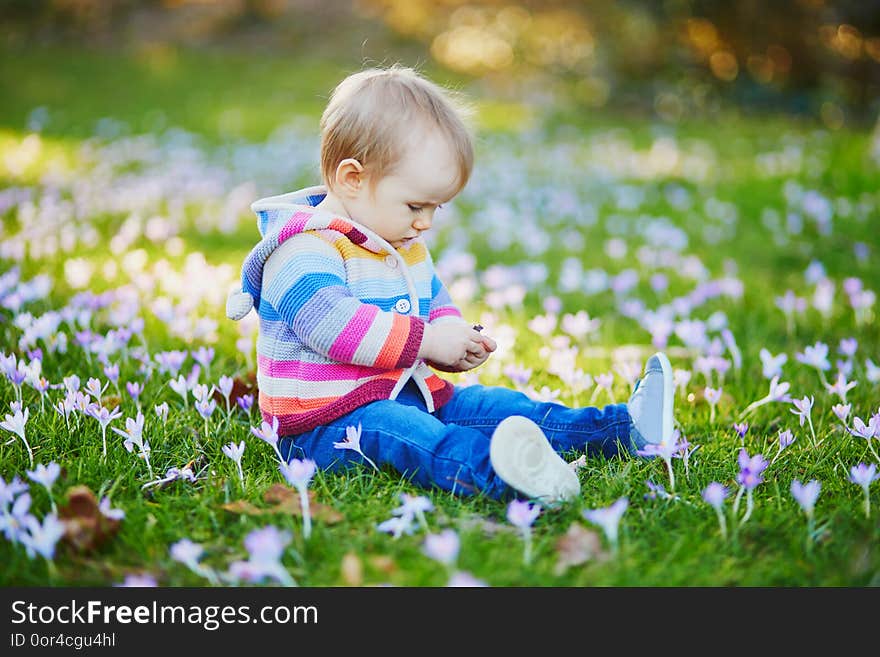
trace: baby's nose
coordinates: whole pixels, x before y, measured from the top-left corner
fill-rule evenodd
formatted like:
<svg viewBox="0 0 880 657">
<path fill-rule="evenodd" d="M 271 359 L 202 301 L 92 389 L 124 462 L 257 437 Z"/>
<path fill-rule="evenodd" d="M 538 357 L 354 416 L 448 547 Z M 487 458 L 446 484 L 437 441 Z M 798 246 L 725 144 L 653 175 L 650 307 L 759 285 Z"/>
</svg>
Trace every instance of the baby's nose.
<svg viewBox="0 0 880 657">
<path fill-rule="evenodd" d="M 418 217 L 414 223 L 413 222 L 413 227 L 418 230 L 422 231 L 430 229 L 432 222 L 432 212 L 423 212 L 423 216 Z"/>
</svg>

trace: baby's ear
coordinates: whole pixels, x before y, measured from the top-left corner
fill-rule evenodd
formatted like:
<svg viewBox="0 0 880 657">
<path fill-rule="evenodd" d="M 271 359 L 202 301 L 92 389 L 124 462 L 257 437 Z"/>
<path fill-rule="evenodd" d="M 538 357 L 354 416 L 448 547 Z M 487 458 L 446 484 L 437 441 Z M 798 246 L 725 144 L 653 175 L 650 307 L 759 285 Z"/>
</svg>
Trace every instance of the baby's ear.
<svg viewBox="0 0 880 657">
<path fill-rule="evenodd" d="M 353 158 L 348 158 L 341 161 L 337 166 L 335 178 L 335 186 L 340 193 L 347 194 L 354 194 L 358 193 L 365 183 L 366 175 L 363 165 L 357 160 Z"/>
</svg>

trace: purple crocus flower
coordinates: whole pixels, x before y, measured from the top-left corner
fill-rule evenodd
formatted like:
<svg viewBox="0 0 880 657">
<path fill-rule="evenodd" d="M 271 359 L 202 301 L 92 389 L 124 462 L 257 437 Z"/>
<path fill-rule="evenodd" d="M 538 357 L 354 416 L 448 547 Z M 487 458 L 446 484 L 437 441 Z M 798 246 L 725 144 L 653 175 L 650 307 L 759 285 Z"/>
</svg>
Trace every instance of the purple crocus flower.
<svg viewBox="0 0 880 657">
<path fill-rule="evenodd" d="M 717 482 L 712 482 L 703 489 L 701 496 L 704 500 L 717 511 L 721 509 L 724 501 L 729 494 L 729 490 L 724 486 Z"/>
<path fill-rule="evenodd" d="M 809 519 L 812 518 L 816 501 L 822 485 L 816 480 L 812 480 L 803 485 L 798 479 L 794 479 L 791 484 L 791 493 Z"/>
<path fill-rule="evenodd" d="M 782 366 L 787 362 L 788 356 L 784 352 L 774 357 L 766 348 L 762 348 L 759 353 L 762 364 L 762 373 L 764 377 L 768 379 L 781 376 L 782 372 Z"/>
<path fill-rule="evenodd" d="M 163 402 L 160 404 L 154 406 L 154 410 L 157 416 L 163 422 L 163 426 L 167 421 L 169 411 L 169 407 L 167 402 Z"/>
<path fill-rule="evenodd" d="M 628 506 L 628 499 L 625 497 L 621 497 L 608 507 L 596 509 L 583 510 L 582 514 L 585 519 L 590 522 L 599 525 L 603 530 L 609 542 L 615 551 L 617 550 L 618 540 L 618 531 L 621 518 Z"/>
<path fill-rule="evenodd" d="M 778 444 L 780 450 L 784 449 L 788 447 L 795 441 L 795 437 L 790 430 L 786 429 L 779 432 L 778 439 Z"/>
<path fill-rule="evenodd" d="M 311 528 L 311 523 L 307 488 L 316 471 L 317 466 L 315 461 L 310 459 L 292 459 L 288 462 L 281 462 L 279 467 L 283 475 L 290 485 L 294 486 L 298 491 L 302 508 L 303 522 L 303 534 L 306 539 L 310 538 Z"/>
<path fill-rule="evenodd" d="M 750 457 L 743 447 L 739 452 L 738 459 L 740 470 L 737 476 L 737 482 L 741 484 L 733 505 L 733 515 L 737 515 L 740 501 L 744 491 L 747 495 L 747 509 L 739 524 L 744 524 L 751 515 L 753 508 L 753 489 L 763 482 L 762 474 L 769 464 L 760 453 Z"/>
<path fill-rule="evenodd" d="M 769 464 L 760 453 L 750 457 L 743 447 L 739 452 L 738 461 L 740 471 L 737 476 L 737 480 L 742 486 L 748 490 L 752 490 L 758 485 L 763 482 L 762 474 Z"/>
<path fill-rule="evenodd" d="M 657 499 L 655 498 L 669 499 L 673 497 L 672 495 L 668 493 L 662 485 L 649 480 L 645 482 L 649 492 L 644 495 L 644 499 Z"/>
<path fill-rule="evenodd" d="M 806 396 L 801 399 L 793 399 L 791 403 L 795 406 L 796 410 L 791 410 L 792 413 L 798 416 L 800 426 L 803 426 L 805 421 L 809 419 L 811 410 L 814 403 L 814 396 L 806 397 Z"/>
<path fill-rule="evenodd" d="M 824 384 L 829 393 L 838 395 L 842 402 L 846 403 L 846 395 L 848 391 L 857 386 L 857 381 L 847 382 L 845 374 L 841 371 L 838 371 L 838 375 L 834 384 L 830 384 L 826 383 Z"/>
<path fill-rule="evenodd" d="M 805 347 L 804 352 L 797 352 L 795 358 L 800 362 L 820 370 L 825 371 L 831 368 L 830 363 L 827 358 L 829 350 L 827 343 L 817 342 L 814 345 Z"/>
<path fill-rule="evenodd" d="M 507 519 L 512 526 L 524 529 L 532 526 L 536 519 L 541 513 L 541 506 L 537 504 L 532 504 L 519 500 L 514 500 L 507 506 Z"/>
<path fill-rule="evenodd" d="M 203 546 L 188 539 L 184 538 L 171 545 L 169 549 L 171 558 L 179 562 L 184 565 L 196 574 L 206 578 L 213 584 L 220 584 L 213 570 L 198 562 L 204 551 Z"/>
<path fill-rule="evenodd" d="M 221 448 L 224 454 L 235 462 L 237 467 L 241 483 L 244 484 L 243 473 L 241 464 L 241 460 L 245 447 L 244 441 L 240 441 L 237 445 L 233 442 L 231 442 Z"/>
<path fill-rule="evenodd" d="M 869 488 L 871 483 L 879 478 L 876 464 L 872 463 L 869 465 L 862 463 L 851 468 L 849 480 L 862 488 L 864 493 L 864 506 L 866 519 L 870 516 L 870 501 Z"/>
<path fill-rule="evenodd" d="M 111 364 L 104 367 L 104 373 L 110 381 L 115 384 L 118 380 L 119 376 L 119 364 Z"/>
<path fill-rule="evenodd" d="M 126 389 L 128 393 L 135 402 L 139 404 L 139 398 L 142 393 L 144 389 L 144 385 L 138 382 L 126 382 Z"/>
<path fill-rule="evenodd" d="M 854 357 L 858 347 L 858 341 L 854 338 L 843 338 L 839 344 L 839 353 L 850 359 Z"/>
<path fill-rule="evenodd" d="M 734 423 L 733 428 L 739 437 L 743 440 L 749 429 L 749 423 Z"/>
<path fill-rule="evenodd" d="M 424 553 L 429 557 L 443 564 L 448 567 L 453 567 L 457 559 L 460 548 L 460 541 L 457 533 L 451 529 L 447 529 L 437 534 L 428 534 L 425 538 L 423 549 Z"/>
<path fill-rule="evenodd" d="M 250 532 L 246 537 L 244 543 L 250 557 L 247 561 L 238 561 L 231 563 L 226 578 L 235 581 L 243 580 L 252 583 L 257 583 L 268 577 L 273 578 L 283 585 L 288 586 L 297 586 L 295 581 L 281 562 L 285 547 L 292 541 L 292 534 L 287 531 L 281 531 L 272 525 Z"/>
<path fill-rule="evenodd" d="M 726 538 L 727 534 L 726 521 L 723 511 L 723 506 L 724 502 L 730 491 L 724 486 L 717 482 L 711 482 L 702 490 L 702 498 L 715 510 L 719 523 L 722 536 Z"/>
<path fill-rule="evenodd" d="M 54 461 L 45 466 L 41 463 L 38 463 L 35 469 L 26 471 L 27 476 L 33 481 L 43 486 L 48 492 L 54 512 L 56 508 L 52 493 L 52 488 L 61 471 L 61 466 Z"/>
<path fill-rule="evenodd" d="M 704 389 L 704 398 L 710 406 L 710 423 L 714 423 L 715 413 L 715 409 L 722 396 L 722 388 L 717 389 L 707 386 Z"/>
<path fill-rule="evenodd" d="M 356 426 L 346 426 L 346 438 L 342 441 L 333 443 L 334 448 L 353 451 L 358 454 L 372 466 L 376 470 L 378 470 L 377 465 L 368 457 L 364 454 L 361 448 L 360 443 L 362 428 L 360 423 Z"/>
<path fill-rule="evenodd" d="M 127 574 L 122 582 L 114 585 L 118 587 L 135 588 L 145 587 L 149 588 L 158 586 L 158 582 L 152 575 L 146 574 Z"/>
<path fill-rule="evenodd" d="M 103 496 L 99 504 L 99 511 L 106 517 L 113 520 L 122 520 L 125 516 L 125 510 L 118 508 L 111 508 L 111 499 L 107 496 Z"/>
<path fill-rule="evenodd" d="M 846 422 L 848 417 L 851 410 L 851 404 L 837 404 L 832 407 L 832 411 L 835 415 L 844 425 L 846 427 Z"/>
<path fill-rule="evenodd" d="M 245 413 L 249 413 L 250 410 L 253 404 L 254 398 L 252 394 L 246 394 L 238 397 L 236 401 L 238 405 Z"/>
<path fill-rule="evenodd" d="M 468 572 L 456 571 L 451 575 L 446 587 L 460 588 L 485 587 L 489 586 L 486 582 L 477 578 Z"/>
<path fill-rule="evenodd" d="M 57 543 L 65 533 L 65 523 L 59 520 L 56 514 L 52 512 L 45 515 L 41 524 L 33 515 L 24 517 L 25 531 L 19 534 L 19 539 L 26 549 L 28 555 L 31 559 L 37 554 L 43 556 L 47 561 L 51 561 L 54 557 L 55 548 Z"/>
<path fill-rule="evenodd" d="M 310 459 L 291 459 L 289 462 L 280 464 L 280 468 L 282 473 L 289 484 L 297 488 L 303 488 L 308 486 L 316 471 L 316 462 Z"/>
<path fill-rule="evenodd" d="M 217 403 L 212 399 L 204 399 L 195 403 L 195 408 L 206 421 L 206 427 L 207 425 L 207 421 L 216 409 Z"/>
<path fill-rule="evenodd" d="M 31 467 L 34 466 L 33 453 L 25 436 L 25 426 L 29 417 L 29 408 L 24 408 L 23 413 L 20 406 L 13 408 L 13 414 L 6 414 L 4 422 L 0 422 L 0 427 L 17 435 L 21 438 L 25 445 L 29 456 Z"/>
<path fill-rule="evenodd" d="M 852 435 L 869 440 L 880 435 L 880 421 L 875 414 L 866 424 L 860 417 L 853 417 L 853 426 L 849 431 Z"/>
<path fill-rule="evenodd" d="M 515 526 L 519 528 L 522 534 L 524 543 L 524 562 L 527 566 L 531 560 L 531 527 L 541 511 L 540 505 L 534 505 L 524 501 L 516 500 L 512 500 L 509 505 L 506 513 L 508 521 Z"/>
<path fill-rule="evenodd" d="M 273 416 L 271 425 L 265 421 L 263 421 L 260 428 L 251 427 L 252 434 L 258 438 L 266 442 L 272 446 L 280 462 L 284 463 L 284 459 L 281 454 L 278 447 L 279 436 L 277 432 L 279 425 L 278 418 Z"/>
<path fill-rule="evenodd" d="M 208 372 L 210 372 L 210 365 L 214 358 L 215 354 L 215 350 L 210 347 L 201 346 L 191 354 L 193 359 L 201 365 Z"/>
<path fill-rule="evenodd" d="M 792 399 L 791 403 L 795 406 L 795 410 L 791 410 L 789 411 L 798 416 L 799 420 L 800 426 L 804 426 L 804 421 L 806 420 L 810 429 L 814 446 L 818 445 L 815 432 L 811 418 L 811 412 L 814 402 L 814 396 L 805 396 L 801 399 Z"/>
</svg>

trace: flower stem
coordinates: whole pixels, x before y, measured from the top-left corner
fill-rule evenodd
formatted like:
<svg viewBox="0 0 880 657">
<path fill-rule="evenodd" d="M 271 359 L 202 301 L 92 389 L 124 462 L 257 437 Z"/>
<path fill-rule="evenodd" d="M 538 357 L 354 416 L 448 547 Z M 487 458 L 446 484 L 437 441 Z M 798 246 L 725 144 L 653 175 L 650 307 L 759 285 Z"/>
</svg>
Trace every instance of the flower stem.
<svg viewBox="0 0 880 657">
<path fill-rule="evenodd" d="M 307 492 L 307 488 L 303 486 L 299 488 L 299 492 L 303 515 L 303 535 L 305 539 L 309 539 L 311 532 L 311 522 L 308 496 Z"/>
<path fill-rule="evenodd" d="M 33 468 L 34 466 L 34 460 L 33 453 L 29 444 L 22 433 L 21 437 L 26 447 L 29 457 L 30 463 L 30 467 Z"/>
<path fill-rule="evenodd" d="M 529 527 L 524 527 L 523 530 L 524 552 L 524 563 L 527 567 L 531 562 L 532 554 L 531 533 Z"/>
<path fill-rule="evenodd" d="M 880 457 L 874 448 L 872 442 L 870 438 L 868 438 L 867 442 L 869 449 L 877 462 L 880 464 Z"/>
<path fill-rule="evenodd" d="M 670 480 L 670 492 L 674 494 L 675 490 L 675 479 L 671 461 L 671 457 L 670 459 L 665 459 L 665 460 Z"/>
<path fill-rule="evenodd" d="M 716 511 L 718 518 L 722 537 L 726 540 L 727 538 L 727 533 L 726 520 L 724 515 L 720 508 L 717 508 Z"/>
<path fill-rule="evenodd" d="M 738 514 L 739 505 L 744 491 L 744 487 L 740 486 L 736 496 L 733 503 L 732 510 L 735 519 Z"/>
<path fill-rule="evenodd" d="M 743 525 L 749 518 L 752 512 L 753 508 L 753 500 L 752 489 L 748 489 L 746 498 L 747 500 L 746 511 L 741 520 L 739 525 Z"/>
<path fill-rule="evenodd" d="M 870 498 L 869 491 L 866 486 L 864 490 L 865 494 L 864 505 L 865 515 L 866 519 L 870 517 Z"/>
</svg>

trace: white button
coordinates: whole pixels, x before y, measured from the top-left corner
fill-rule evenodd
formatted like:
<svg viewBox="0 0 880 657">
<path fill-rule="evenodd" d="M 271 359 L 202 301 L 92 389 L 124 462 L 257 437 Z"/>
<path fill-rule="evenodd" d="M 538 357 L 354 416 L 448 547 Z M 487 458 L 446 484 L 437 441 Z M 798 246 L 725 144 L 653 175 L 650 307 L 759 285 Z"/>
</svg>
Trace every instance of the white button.
<svg viewBox="0 0 880 657">
<path fill-rule="evenodd" d="M 395 305 L 395 309 L 400 313 L 406 313 L 410 311 L 411 307 L 410 302 L 406 299 L 399 299 Z"/>
<path fill-rule="evenodd" d="M 385 259 L 385 264 L 391 268 L 398 268 L 398 263 L 397 258 L 393 255 L 387 255 Z"/>
</svg>

